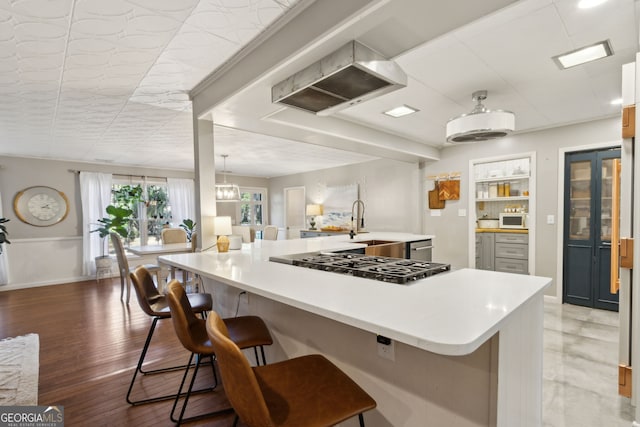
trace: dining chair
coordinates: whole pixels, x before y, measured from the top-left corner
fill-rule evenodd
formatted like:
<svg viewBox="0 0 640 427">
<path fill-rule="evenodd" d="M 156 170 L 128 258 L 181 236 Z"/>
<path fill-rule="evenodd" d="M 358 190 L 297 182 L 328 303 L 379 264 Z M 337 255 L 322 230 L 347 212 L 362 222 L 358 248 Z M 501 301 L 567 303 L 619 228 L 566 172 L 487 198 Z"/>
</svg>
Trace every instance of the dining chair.
<svg viewBox="0 0 640 427">
<path fill-rule="evenodd" d="M 161 239 L 163 244 L 180 243 L 187 243 L 188 239 L 187 238 L 187 234 L 185 230 L 181 228 L 164 228 L 161 232 Z"/>
<path fill-rule="evenodd" d="M 307 355 L 267 365 L 251 367 L 238 346 L 231 340 L 228 328 L 216 312 L 212 310 L 207 318 L 206 327 L 215 354 L 227 397 L 236 412 L 234 427 L 239 419 L 250 427 L 269 426 L 273 427 L 324 426 L 332 426 L 358 414 L 360 426 L 364 426 L 363 412 L 376 407 L 376 401 L 343 372 L 326 358 L 320 355 Z"/>
<path fill-rule="evenodd" d="M 122 299 L 124 294 L 125 284 L 127 292 L 126 301 L 127 305 L 130 301 L 131 288 L 130 273 L 135 269 L 130 268 L 123 244 L 120 236 L 116 232 L 111 232 L 110 236 L 116 255 L 118 263 L 121 285 L 121 294 L 120 298 Z M 156 264 L 144 264 L 143 266 L 150 272 L 156 273 L 157 280 L 159 280 L 160 267 Z"/>
<path fill-rule="evenodd" d="M 278 229 L 277 227 L 272 225 L 269 225 L 264 227 L 263 232 L 263 240 L 277 240 L 278 233 Z"/>
<path fill-rule="evenodd" d="M 212 412 L 185 419 L 184 415 L 201 362 L 208 358 L 213 363 L 215 353 L 207 333 L 205 320 L 196 317 L 190 304 L 188 297 L 180 283 L 176 280 L 172 280 L 169 284 L 167 297 L 171 313 L 172 322 L 178 338 L 184 348 L 191 352 L 190 358 L 173 405 L 170 416 L 171 420 L 179 425 L 185 421 L 201 418 L 220 413 L 221 411 Z M 266 362 L 263 346 L 272 344 L 273 340 L 263 320 L 256 316 L 241 316 L 239 317 L 227 318 L 223 321 L 227 329 L 229 338 L 238 348 L 243 349 L 253 348 L 257 364 L 261 363 L 258 357 L 257 347 L 260 347 L 263 366 Z M 185 395 L 179 418 L 174 418 L 179 399 L 183 395 L 182 391 L 189 372 L 189 367 L 195 357 L 194 370 Z M 217 378 L 214 366 L 213 369 L 214 385 L 210 388 L 213 390 L 217 385 Z"/>
<path fill-rule="evenodd" d="M 139 305 L 143 312 L 153 319 L 144 345 L 142 350 L 127 393 L 126 399 L 129 404 L 135 405 L 154 402 L 176 398 L 175 394 L 159 396 L 138 400 L 132 400 L 131 395 L 138 373 L 143 375 L 161 373 L 181 369 L 186 369 L 188 365 L 182 365 L 159 369 L 145 371 L 143 368 L 144 361 L 153 335 L 158 321 L 163 319 L 167 319 L 171 317 L 171 313 L 167 299 L 165 295 L 159 293 L 153 281 L 151 274 L 144 266 L 140 266 L 130 273 L 130 277 L 136 294 Z M 206 313 L 212 309 L 212 298 L 211 294 L 201 293 L 187 295 L 188 300 L 194 314 L 199 313 L 204 320 Z"/>
</svg>

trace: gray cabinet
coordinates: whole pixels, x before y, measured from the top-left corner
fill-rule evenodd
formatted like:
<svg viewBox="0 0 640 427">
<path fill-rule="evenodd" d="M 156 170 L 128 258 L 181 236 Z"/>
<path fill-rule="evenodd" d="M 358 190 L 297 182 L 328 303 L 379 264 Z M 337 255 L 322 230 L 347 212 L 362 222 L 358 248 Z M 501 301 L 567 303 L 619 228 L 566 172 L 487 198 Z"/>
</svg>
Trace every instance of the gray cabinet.
<svg viewBox="0 0 640 427">
<path fill-rule="evenodd" d="M 489 270 L 493 271 L 495 267 L 495 233 L 476 233 L 476 268 L 484 270 Z"/>
<path fill-rule="evenodd" d="M 324 232 L 320 230 L 301 230 L 300 233 L 300 237 L 303 238 L 307 238 L 325 236 L 330 236 L 342 234 L 348 234 L 348 231 L 328 231 Z"/>
<path fill-rule="evenodd" d="M 502 233 L 476 233 L 476 268 L 480 269 L 521 274 L 528 274 L 528 234 Z"/>
</svg>

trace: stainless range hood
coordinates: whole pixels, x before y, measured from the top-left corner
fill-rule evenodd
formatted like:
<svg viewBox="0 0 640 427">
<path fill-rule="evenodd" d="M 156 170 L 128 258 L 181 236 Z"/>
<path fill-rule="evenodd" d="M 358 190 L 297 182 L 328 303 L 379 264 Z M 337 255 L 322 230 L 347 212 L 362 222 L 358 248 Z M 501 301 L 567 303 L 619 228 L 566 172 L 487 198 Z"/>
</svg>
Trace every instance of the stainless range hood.
<svg viewBox="0 0 640 427">
<path fill-rule="evenodd" d="M 407 76 L 399 66 L 392 61 L 386 59 L 376 52 L 365 46 L 355 41 L 351 41 L 336 51 L 284 80 L 272 87 L 272 102 L 282 104 L 300 109 L 320 115 L 328 115 L 336 111 L 389 92 L 405 87 L 407 83 Z"/>
</svg>

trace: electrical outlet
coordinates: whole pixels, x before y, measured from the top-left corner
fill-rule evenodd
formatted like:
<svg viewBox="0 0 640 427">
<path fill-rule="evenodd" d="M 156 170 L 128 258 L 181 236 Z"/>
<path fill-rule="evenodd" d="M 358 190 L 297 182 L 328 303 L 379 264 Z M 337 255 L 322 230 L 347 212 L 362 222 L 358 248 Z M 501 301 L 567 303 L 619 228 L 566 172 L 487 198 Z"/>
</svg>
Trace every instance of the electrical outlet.
<svg viewBox="0 0 640 427">
<path fill-rule="evenodd" d="M 393 340 L 386 338 L 387 342 L 381 342 L 380 338 L 377 341 L 377 348 L 378 356 L 389 360 L 394 361 L 395 359 L 395 343 Z"/>
</svg>

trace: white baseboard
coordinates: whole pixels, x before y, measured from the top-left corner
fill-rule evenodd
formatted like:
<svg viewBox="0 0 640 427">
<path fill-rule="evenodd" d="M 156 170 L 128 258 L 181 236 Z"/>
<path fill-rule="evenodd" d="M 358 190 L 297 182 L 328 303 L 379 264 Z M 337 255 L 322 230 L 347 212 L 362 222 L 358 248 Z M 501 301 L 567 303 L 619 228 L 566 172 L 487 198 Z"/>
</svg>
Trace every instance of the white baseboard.
<svg viewBox="0 0 640 427">
<path fill-rule="evenodd" d="M 558 297 L 550 295 L 544 295 L 544 299 L 545 303 L 553 303 L 560 304 L 561 302 L 561 301 Z M 639 425 L 638 427 L 640 427 Z"/>
<path fill-rule="evenodd" d="M 75 277 L 71 278 L 57 279 L 54 281 L 48 281 L 27 283 L 23 283 L 15 284 L 15 283 L 4 285 L 0 285 L 0 292 L 14 290 L 23 289 L 46 286 L 77 282 L 95 280 L 95 276 L 84 276 L 82 277 Z"/>
</svg>

